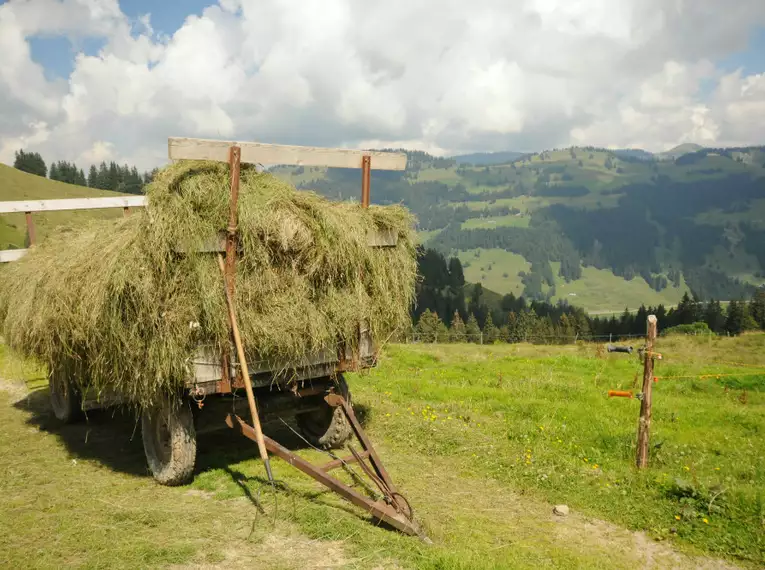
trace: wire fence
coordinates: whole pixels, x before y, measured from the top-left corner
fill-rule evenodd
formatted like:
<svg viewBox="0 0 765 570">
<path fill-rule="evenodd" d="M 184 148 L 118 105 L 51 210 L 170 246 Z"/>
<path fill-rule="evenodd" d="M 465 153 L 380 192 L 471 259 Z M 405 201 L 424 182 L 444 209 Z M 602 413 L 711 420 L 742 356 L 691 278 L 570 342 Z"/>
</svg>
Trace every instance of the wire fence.
<svg viewBox="0 0 765 570">
<path fill-rule="evenodd" d="M 407 344 L 421 344 L 429 343 L 433 344 L 444 343 L 503 344 L 521 343 L 544 344 L 574 344 L 578 342 L 617 342 L 637 338 L 644 338 L 645 334 L 607 334 L 599 335 L 574 333 L 570 334 L 541 335 L 535 334 L 512 334 L 505 336 L 499 333 L 493 335 L 482 332 L 474 333 L 459 333 L 451 332 L 429 333 L 415 333 L 406 334 L 400 341 Z"/>
</svg>

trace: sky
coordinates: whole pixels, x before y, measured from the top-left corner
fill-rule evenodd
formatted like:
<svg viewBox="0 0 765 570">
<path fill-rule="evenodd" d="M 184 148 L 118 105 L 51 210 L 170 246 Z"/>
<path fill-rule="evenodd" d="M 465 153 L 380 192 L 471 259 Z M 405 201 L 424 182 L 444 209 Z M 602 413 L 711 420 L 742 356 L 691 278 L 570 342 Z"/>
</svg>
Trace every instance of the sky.
<svg viewBox="0 0 765 570">
<path fill-rule="evenodd" d="M 0 162 L 11 163 L 16 149 L 39 151 L 46 160 L 70 160 L 85 168 L 106 159 L 148 168 L 167 163 L 167 137 L 179 136 L 351 148 L 409 148 L 444 155 L 481 151 L 534 151 L 578 145 L 662 151 L 687 141 L 707 146 L 765 145 L 765 2 L 761 0 L 390 0 L 381 3 L 352 0 L 0 0 Z"/>
</svg>

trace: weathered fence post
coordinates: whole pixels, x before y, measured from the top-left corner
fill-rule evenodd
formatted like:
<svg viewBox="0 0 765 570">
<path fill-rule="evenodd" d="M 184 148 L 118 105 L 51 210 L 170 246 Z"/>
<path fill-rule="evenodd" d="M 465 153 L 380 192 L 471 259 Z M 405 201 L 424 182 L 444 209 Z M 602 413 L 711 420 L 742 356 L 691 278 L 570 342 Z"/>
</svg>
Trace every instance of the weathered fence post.
<svg viewBox="0 0 765 570">
<path fill-rule="evenodd" d="M 638 430 L 636 464 L 639 469 L 647 468 L 648 462 L 648 454 L 650 434 L 654 356 L 653 350 L 655 341 L 657 334 L 657 319 L 655 315 L 649 315 L 647 321 L 647 328 L 646 343 L 644 355 L 644 369 L 642 393 L 642 397 Z"/>
</svg>

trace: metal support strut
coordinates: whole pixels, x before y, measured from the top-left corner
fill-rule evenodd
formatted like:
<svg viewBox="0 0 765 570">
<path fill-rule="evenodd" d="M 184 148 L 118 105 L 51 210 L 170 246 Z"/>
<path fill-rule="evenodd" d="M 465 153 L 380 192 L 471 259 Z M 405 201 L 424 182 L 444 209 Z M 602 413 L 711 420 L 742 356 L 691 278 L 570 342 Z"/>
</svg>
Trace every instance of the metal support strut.
<svg viewBox="0 0 765 570">
<path fill-rule="evenodd" d="M 322 466 L 317 467 L 281 445 L 267 436 L 263 436 L 267 450 L 340 495 L 348 501 L 370 513 L 373 517 L 407 534 L 419 536 L 423 541 L 430 543 L 412 516 L 412 510 L 407 500 L 396 489 L 373 446 L 358 421 L 352 408 L 341 395 L 329 393 L 324 400 L 332 407 L 341 407 L 355 434 L 362 448 L 360 453 L 349 445 L 351 456 L 336 459 Z M 372 500 L 328 473 L 335 468 L 348 465 L 357 463 L 382 494 L 382 500 Z M 226 419 L 226 424 L 251 440 L 256 441 L 256 431 L 238 416 L 229 414 Z"/>
</svg>

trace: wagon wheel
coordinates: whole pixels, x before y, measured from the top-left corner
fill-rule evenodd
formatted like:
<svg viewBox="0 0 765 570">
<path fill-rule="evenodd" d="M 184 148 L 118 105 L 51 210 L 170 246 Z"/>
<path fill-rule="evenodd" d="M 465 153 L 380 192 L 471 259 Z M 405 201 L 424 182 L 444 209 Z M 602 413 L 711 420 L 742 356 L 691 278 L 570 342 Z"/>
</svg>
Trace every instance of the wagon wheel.
<svg viewBox="0 0 765 570">
<path fill-rule="evenodd" d="M 57 420 L 64 423 L 72 423 L 82 418 L 83 416 L 81 393 L 73 380 L 71 373 L 71 368 L 67 366 L 65 362 L 57 361 L 50 365 L 50 371 L 48 376 L 50 401 L 53 413 Z"/>
<path fill-rule="evenodd" d="M 142 412 L 142 439 L 147 462 L 155 480 L 162 485 L 173 486 L 184 484 L 192 478 L 196 455 L 196 435 L 192 411 L 187 401 L 174 404 L 167 402 Z"/>
<path fill-rule="evenodd" d="M 312 445 L 322 448 L 341 448 L 346 441 L 351 438 L 353 432 L 341 406 L 333 407 L 328 404 L 322 396 L 316 396 L 318 409 L 313 411 L 301 414 L 296 417 L 297 422 L 304 436 Z M 346 382 L 341 374 L 334 382 L 334 390 L 350 404 L 351 400 L 351 395 Z"/>
</svg>

